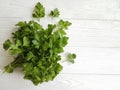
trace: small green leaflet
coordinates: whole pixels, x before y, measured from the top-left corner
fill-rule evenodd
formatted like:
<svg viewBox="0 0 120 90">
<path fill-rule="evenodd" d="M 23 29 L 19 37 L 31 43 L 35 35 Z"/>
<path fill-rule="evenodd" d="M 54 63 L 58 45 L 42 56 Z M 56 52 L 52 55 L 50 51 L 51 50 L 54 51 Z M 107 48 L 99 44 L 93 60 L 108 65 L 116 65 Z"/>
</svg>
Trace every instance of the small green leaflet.
<svg viewBox="0 0 120 90">
<path fill-rule="evenodd" d="M 35 18 L 41 18 L 45 16 L 45 9 L 41 3 L 39 1 L 35 6 L 32 16 Z"/>
<path fill-rule="evenodd" d="M 30 43 L 28 38 L 27 37 L 23 37 L 23 46 L 29 46 L 29 42 Z"/>
<path fill-rule="evenodd" d="M 13 72 L 13 68 L 8 65 L 4 67 L 5 71 L 4 72 L 12 73 Z"/>
<path fill-rule="evenodd" d="M 60 14 L 58 8 L 55 8 L 54 10 L 50 12 L 49 16 L 54 17 L 59 17 Z"/>
<path fill-rule="evenodd" d="M 3 45 L 3 47 L 6 51 L 11 45 L 11 44 L 10 40 L 6 40 Z"/>
<path fill-rule="evenodd" d="M 59 23 L 59 28 L 65 30 L 69 29 L 68 28 L 72 23 L 68 21 L 61 20 L 57 23 Z"/>
<path fill-rule="evenodd" d="M 72 63 L 75 63 L 74 59 L 76 59 L 76 54 L 72 53 L 74 54 L 69 53 L 67 57 L 68 61 Z"/>
<path fill-rule="evenodd" d="M 30 61 L 31 59 L 35 57 L 33 53 L 32 53 L 30 50 L 27 54 L 26 60 Z"/>
<path fill-rule="evenodd" d="M 22 27 L 26 26 L 26 22 L 20 21 L 22 22 L 20 22 L 17 24 L 15 25 L 18 26 Z"/>
</svg>

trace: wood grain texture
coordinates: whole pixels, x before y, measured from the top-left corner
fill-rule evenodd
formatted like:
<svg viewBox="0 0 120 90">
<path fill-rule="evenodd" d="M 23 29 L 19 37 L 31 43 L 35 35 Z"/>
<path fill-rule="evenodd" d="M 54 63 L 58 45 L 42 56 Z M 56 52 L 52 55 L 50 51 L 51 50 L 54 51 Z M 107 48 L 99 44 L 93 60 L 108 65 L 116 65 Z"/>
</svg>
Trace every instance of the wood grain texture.
<svg viewBox="0 0 120 90">
<path fill-rule="evenodd" d="M 9 87 L 7 90 L 11 89 L 14 90 L 27 90 L 25 89 L 34 90 L 49 90 L 47 89 L 57 90 L 55 89 L 59 90 L 63 89 L 64 90 L 68 89 L 71 90 L 107 90 L 105 89 L 110 90 L 118 90 L 120 89 L 119 85 L 120 81 L 120 76 L 118 75 L 87 75 L 71 74 L 60 74 L 60 75 L 56 77 L 54 81 L 48 83 L 44 83 L 40 85 L 36 86 L 33 85 L 32 82 L 22 79 L 23 75 L 21 75 L 21 74 L 17 72 L 18 73 L 14 73 L 10 75 L 9 74 L 5 75 L 1 75 L 0 82 L 3 84 L 0 87 L 1 90 L 6 90 L 6 87 L 6 86 Z M 7 81 L 12 81 L 12 83 L 10 82 Z M 6 80 L 3 79 L 8 79 Z M 7 85 L 6 84 L 7 82 Z"/>
<path fill-rule="evenodd" d="M 31 12 L 33 8 L 33 7 L 37 1 L 41 1 L 46 8 L 47 8 L 46 12 L 47 12 L 56 7 L 58 7 L 60 9 L 61 13 L 61 17 L 64 18 L 82 19 L 89 19 L 106 20 L 115 20 L 119 21 L 120 19 L 120 1 L 118 0 L 74 0 L 74 2 L 71 0 L 58 0 L 53 2 L 53 0 L 33 0 L 35 1 L 31 0 L 10 0 L 8 4 L 6 5 L 6 1 L 5 3 L 4 0 L 0 1 L 5 5 L 8 6 L 6 7 L 4 6 L 4 10 L 1 7 L 0 9 L 0 13 L 1 11 L 0 17 L 31 17 Z M 25 12 L 23 13 L 20 12 Z M 2 7 L 3 5 L 1 6 Z M 11 13 L 13 14 L 10 14 Z"/>
<path fill-rule="evenodd" d="M 0 90 L 49 90 L 47 89 L 54 90 L 120 90 L 120 84 L 119 86 L 120 80 L 120 0 L 64 0 L 54 0 L 56 1 L 50 0 L 0 0 L 0 84 Z M 8 54 L 4 49 L 3 51 L 2 45 L 5 40 L 11 37 L 11 32 L 15 31 L 15 27 L 14 25 L 19 21 L 32 20 L 31 15 L 34 5 L 39 1 L 47 8 L 46 13 L 47 15 L 50 11 L 50 10 L 55 8 L 58 7 L 61 13 L 60 18 L 71 21 L 72 25 L 67 32 L 68 36 L 70 37 L 68 46 L 65 48 L 65 52 L 62 54 L 63 58 L 61 63 L 64 67 L 63 71 L 57 77 L 54 81 L 48 83 L 44 83 L 36 87 L 29 81 L 23 79 L 23 74 L 18 71 L 16 71 L 12 74 L 3 74 L 3 67 L 7 64 L 13 60 L 13 57 L 9 55 Z M 74 64 L 67 62 L 65 57 L 67 52 L 72 52 L 77 54 L 77 57 Z M 57 19 L 51 20 L 53 19 L 51 19 L 46 16 L 45 19 L 41 19 L 41 24 L 46 28 L 47 23 L 55 23 L 59 20 Z"/>
</svg>

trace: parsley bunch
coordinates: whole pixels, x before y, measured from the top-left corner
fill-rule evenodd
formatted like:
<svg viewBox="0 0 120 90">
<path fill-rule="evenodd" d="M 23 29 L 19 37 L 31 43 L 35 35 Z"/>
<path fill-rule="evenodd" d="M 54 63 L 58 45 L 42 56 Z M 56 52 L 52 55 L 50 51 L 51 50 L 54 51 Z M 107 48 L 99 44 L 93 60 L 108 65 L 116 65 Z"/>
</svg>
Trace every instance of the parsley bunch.
<svg viewBox="0 0 120 90">
<path fill-rule="evenodd" d="M 6 50 L 15 57 L 13 63 L 12 61 L 9 65 L 5 66 L 5 72 L 12 73 L 15 68 L 19 67 L 23 69 L 24 74 L 24 78 L 30 80 L 36 85 L 37 85 L 40 83 L 46 82 L 54 79 L 59 73 L 62 69 L 63 68 L 58 61 L 62 60 L 61 59 L 60 53 L 64 52 L 63 47 L 65 47 L 67 45 L 68 41 L 68 37 L 66 36 L 66 32 L 65 32 L 71 24 L 69 21 L 59 20 L 60 21 L 56 24 L 48 24 L 48 26 L 47 28 L 43 28 L 38 22 L 32 20 L 28 22 L 24 21 L 22 21 L 15 25 L 19 28 L 18 29 L 17 31 L 12 33 L 12 38 L 10 41 L 9 39 L 4 42 L 3 47 Z M 39 3 L 36 3 L 38 4 L 35 7 L 35 11 L 40 12 L 39 14 L 35 13 L 36 16 L 40 18 L 43 17 L 43 11 L 41 16 L 41 10 L 38 10 L 44 7 Z M 71 60 L 75 59 L 69 56 Z M 37 7 L 37 11 L 36 9 Z"/>
</svg>

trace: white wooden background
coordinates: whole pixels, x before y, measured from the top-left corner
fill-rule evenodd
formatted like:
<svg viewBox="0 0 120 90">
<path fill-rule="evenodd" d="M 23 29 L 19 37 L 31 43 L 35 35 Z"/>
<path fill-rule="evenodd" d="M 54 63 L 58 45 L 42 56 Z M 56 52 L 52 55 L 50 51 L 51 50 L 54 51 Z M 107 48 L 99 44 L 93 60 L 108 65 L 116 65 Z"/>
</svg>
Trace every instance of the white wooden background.
<svg viewBox="0 0 120 90">
<path fill-rule="evenodd" d="M 120 0 L 0 0 L 0 90 L 120 90 Z M 11 32 L 13 32 L 14 25 L 19 21 L 25 20 L 29 20 L 31 19 L 31 15 L 34 5 L 39 1 L 47 8 L 46 13 L 55 8 L 58 7 L 61 13 L 60 18 L 62 18 L 68 20 L 72 22 L 72 26 L 70 28 L 68 32 L 67 32 L 70 38 L 69 41 L 69 45 L 65 48 L 65 52 L 75 52 L 77 55 L 77 59 L 75 60 L 75 64 L 71 64 L 67 62 L 62 63 L 64 67 L 63 71 L 58 75 L 54 81 L 46 83 L 44 83 L 38 86 L 34 86 L 30 81 L 26 80 L 23 79 L 23 75 L 21 73 L 17 72 L 16 72 L 12 74 L 3 74 L 3 67 L 10 62 L 11 62 L 12 58 L 13 57 L 9 56 L 7 52 L 3 50 L 2 46 L 3 42 L 11 36 Z M 48 21 L 50 21 L 46 16 L 45 20 L 41 20 L 42 24 L 46 25 Z"/>
</svg>

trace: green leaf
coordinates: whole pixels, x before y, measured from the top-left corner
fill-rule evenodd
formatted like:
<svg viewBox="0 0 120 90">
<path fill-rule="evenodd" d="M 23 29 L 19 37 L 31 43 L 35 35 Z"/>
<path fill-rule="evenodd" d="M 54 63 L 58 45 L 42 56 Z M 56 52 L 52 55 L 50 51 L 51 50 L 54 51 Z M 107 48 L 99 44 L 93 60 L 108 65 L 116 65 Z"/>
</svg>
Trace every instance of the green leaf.
<svg viewBox="0 0 120 90">
<path fill-rule="evenodd" d="M 48 35 L 50 35 L 54 32 L 53 31 L 56 27 L 55 23 L 54 25 L 50 24 L 48 24 L 48 30 L 47 28 Z"/>
<path fill-rule="evenodd" d="M 38 41 L 36 40 L 32 40 L 32 42 L 35 47 L 35 48 L 39 48 L 40 45 Z"/>
<path fill-rule="evenodd" d="M 35 18 L 41 18 L 45 16 L 45 10 L 43 6 L 39 1 L 35 6 L 32 16 Z"/>
<path fill-rule="evenodd" d="M 57 75 L 63 68 L 63 66 L 62 66 L 58 63 L 56 63 L 55 66 L 55 71 Z"/>
<path fill-rule="evenodd" d="M 10 49 L 9 52 L 11 55 L 15 55 L 19 54 L 23 52 L 23 50 L 19 48 L 15 49 Z"/>
<path fill-rule="evenodd" d="M 23 27 L 27 25 L 26 22 L 21 21 L 21 23 L 20 21 L 17 25 L 16 23 L 16 26 Z"/>
<path fill-rule="evenodd" d="M 54 10 L 50 12 L 49 16 L 54 17 L 59 17 L 60 14 L 58 8 L 55 8 Z"/>
<path fill-rule="evenodd" d="M 30 53 L 28 53 L 26 58 L 28 61 L 32 59 L 34 57 L 35 57 L 33 53 L 30 51 L 28 52 Z"/>
<path fill-rule="evenodd" d="M 27 74 L 31 74 L 33 69 L 33 64 L 31 63 L 24 63 L 23 65 L 24 73 Z"/>
<path fill-rule="evenodd" d="M 51 38 L 49 41 L 49 48 L 52 48 L 53 47 L 53 43 Z"/>
<path fill-rule="evenodd" d="M 68 57 L 68 61 L 72 63 L 74 63 L 74 59 L 76 59 L 76 54 L 72 53 L 74 54 L 69 53 L 67 57 Z"/>
<path fill-rule="evenodd" d="M 21 40 L 17 40 L 16 43 L 17 46 L 21 46 L 22 44 Z"/>
<path fill-rule="evenodd" d="M 38 42 L 40 39 L 40 37 L 38 33 L 35 33 L 35 38 Z"/>
<path fill-rule="evenodd" d="M 64 30 L 68 29 L 68 28 L 72 23 L 68 21 L 60 20 L 58 23 L 60 29 L 66 29 Z"/>
<path fill-rule="evenodd" d="M 49 48 L 49 45 L 46 41 L 43 45 L 43 49 L 46 50 Z"/>
<path fill-rule="evenodd" d="M 9 49 L 18 49 L 18 45 L 16 44 L 11 44 L 11 48 Z"/>
<path fill-rule="evenodd" d="M 34 75 L 37 76 L 40 74 L 39 68 L 38 67 L 34 67 L 33 70 Z M 37 79 L 38 79 L 38 78 L 37 77 Z"/>
<path fill-rule="evenodd" d="M 9 50 L 8 49 L 11 45 L 11 44 L 10 40 L 6 40 L 3 45 L 3 47 L 5 50 Z"/>
<path fill-rule="evenodd" d="M 62 29 L 60 29 L 58 30 L 61 35 L 66 35 L 66 32 Z"/>
<path fill-rule="evenodd" d="M 13 72 L 13 68 L 11 67 L 9 66 L 11 65 L 8 65 L 4 67 L 5 71 L 5 72 L 12 73 Z"/>
<path fill-rule="evenodd" d="M 29 42 L 30 43 L 28 38 L 27 37 L 23 37 L 23 46 L 29 46 Z"/>
</svg>

